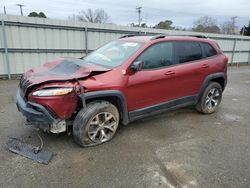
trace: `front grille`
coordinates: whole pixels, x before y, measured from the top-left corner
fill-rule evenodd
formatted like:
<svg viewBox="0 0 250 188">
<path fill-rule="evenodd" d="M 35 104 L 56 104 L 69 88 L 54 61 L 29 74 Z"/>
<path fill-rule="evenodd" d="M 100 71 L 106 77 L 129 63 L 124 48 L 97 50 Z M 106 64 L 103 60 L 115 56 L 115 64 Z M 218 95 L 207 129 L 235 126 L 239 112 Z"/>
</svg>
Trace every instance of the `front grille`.
<svg viewBox="0 0 250 188">
<path fill-rule="evenodd" d="M 28 88 L 32 83 L 24 76 L 26 75 L 22 75 L 22 77 L 21 77 L 19 85 L 20 89 L 20 94 L 21 94 L 24 99 L 25 97 L 25 95 Z"/>
</svg>

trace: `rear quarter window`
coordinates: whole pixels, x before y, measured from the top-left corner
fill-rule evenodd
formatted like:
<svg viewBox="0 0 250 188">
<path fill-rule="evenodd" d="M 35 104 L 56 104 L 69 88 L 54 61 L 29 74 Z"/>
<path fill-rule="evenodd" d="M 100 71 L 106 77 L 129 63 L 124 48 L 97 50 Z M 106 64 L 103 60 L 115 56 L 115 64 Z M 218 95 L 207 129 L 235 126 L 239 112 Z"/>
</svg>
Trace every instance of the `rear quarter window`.
<svg viewBox="0 0 250 188">
<path fill-rule="evenodd" d="M 204 56 L 207 57 L 211 57 L 216 55 L 218 53 L 216 51 L 210 44 L 206 43 L 201 43 L 204 53 Z"/>
</svg>

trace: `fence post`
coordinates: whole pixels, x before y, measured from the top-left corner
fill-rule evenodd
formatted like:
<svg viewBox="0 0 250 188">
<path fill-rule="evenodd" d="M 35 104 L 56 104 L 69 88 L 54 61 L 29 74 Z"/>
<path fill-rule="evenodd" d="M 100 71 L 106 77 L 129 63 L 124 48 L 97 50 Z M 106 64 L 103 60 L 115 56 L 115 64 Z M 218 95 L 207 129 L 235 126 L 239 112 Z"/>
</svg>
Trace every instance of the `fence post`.
<svg viewBox="0 0 250 188">
<path fill-rule="evenodd" d="M 250 47 L 249 50 L 248 60 L 247 64 L 250 64 Z M 249 42 L 250 42 L 250 41 L 249 40 Z"/>
<path fill-rule="evenodd" d="M 231 64 L 233 64 L 235 51 L 236 45 L 236 37 L 234 40 L 233 49 L 232 53 Z"/>
<path fill-rule="evenodd" d="M 7 68 L 8 78 L 10 80 L 11 80 L 10 69 L 9 59 L 8 52 L 7 42 L 5 28 L 4 20 L 1 20 L 2 32 L 3 42 L 5 53 L 5 63 Z"/>
<path fill-rule="evenodd" d="M 85 30 L 85 46 L 86 56 L 88 53 L 88 29 L 86 25 Z"/>
</svg>

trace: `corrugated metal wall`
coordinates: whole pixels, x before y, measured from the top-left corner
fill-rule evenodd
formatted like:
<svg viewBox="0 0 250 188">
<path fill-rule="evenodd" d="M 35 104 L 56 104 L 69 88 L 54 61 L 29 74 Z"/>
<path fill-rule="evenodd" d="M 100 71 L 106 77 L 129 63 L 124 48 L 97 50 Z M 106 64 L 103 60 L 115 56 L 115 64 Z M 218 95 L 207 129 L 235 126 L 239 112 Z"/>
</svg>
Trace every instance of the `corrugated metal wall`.
<svg viewBox="0 0 250 188">
<path fill-rule="evenodd" d="M 99 46 L 111 40 L 116 39 L 125 34 L 135 34 L 139 33 L 150 34 L 159 34 L 161 33 L 183 35 L 204 35 L 217 41 L 226 55 L 230 58 L 230 63 L 249 63 L 250 59 L 250 37 L 246 37 L 231 35 L 209 34 L 179 31 L 165 30 L 146 28 L 139 28 L 120 26 L 109 24 L 97 24 L 77 22 L 63 21 L 47 19 L 0 15 L 1 22 L 0 37 L 0 77 L 21 74 L 31 68 L 42 64 L 47 61 L 63 56 L 67 56 L 80 57 L 93 50 Z"/>
</svg>

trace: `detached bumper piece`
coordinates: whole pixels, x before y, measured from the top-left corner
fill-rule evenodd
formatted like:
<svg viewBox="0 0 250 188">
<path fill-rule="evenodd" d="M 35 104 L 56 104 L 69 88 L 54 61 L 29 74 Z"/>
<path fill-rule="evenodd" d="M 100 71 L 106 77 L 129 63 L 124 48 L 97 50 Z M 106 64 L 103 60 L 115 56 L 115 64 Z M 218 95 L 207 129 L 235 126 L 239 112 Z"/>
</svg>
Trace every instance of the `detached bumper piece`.
<svg viewBox="0 0 250 188">
<path fill-rule="evenodd" d="M 45 130 L 49 130 L 49 125 L 54 123 L 55 122 L 55 118 L 53 116 L 44 106 L 34 103 L 28 102 L 23 99 L 20 94 L 20 90 L 18 90 L 16 94 L 16 104 L 18 109 L 27 119 L 29 121 L 33 124 L 37 126 L 37 127 Z"/>
<path fill-rule="evenodd" d="M 25 157 L 36 161 L 43 164 L 48 164 L 52 158 L 53 157 L 53 153 L 48 151 L 41 150 L 37 151 L 37 147 L 27 144 L 20 140 L 16 138 L 11 138 L 11 139 L 7 141 L 6 146 L 7 144 L 7 147 L 10 151 Z"/>
</svg>

